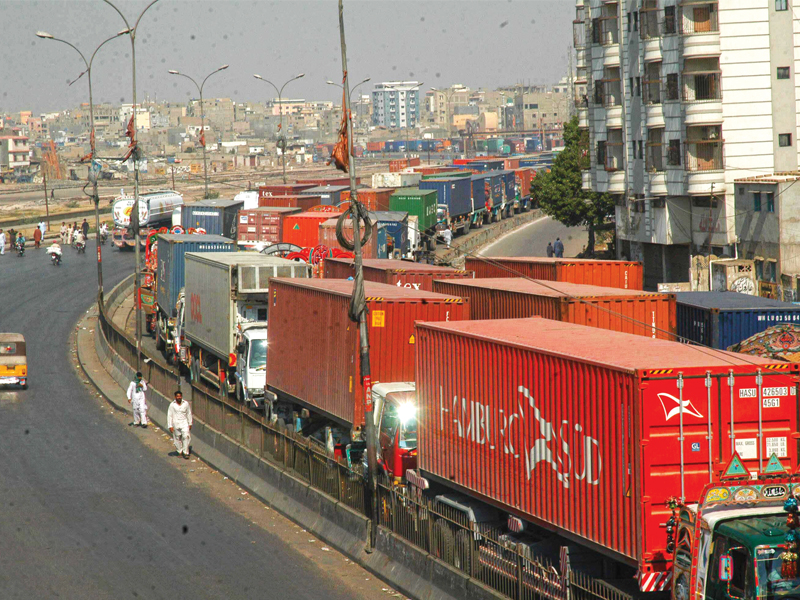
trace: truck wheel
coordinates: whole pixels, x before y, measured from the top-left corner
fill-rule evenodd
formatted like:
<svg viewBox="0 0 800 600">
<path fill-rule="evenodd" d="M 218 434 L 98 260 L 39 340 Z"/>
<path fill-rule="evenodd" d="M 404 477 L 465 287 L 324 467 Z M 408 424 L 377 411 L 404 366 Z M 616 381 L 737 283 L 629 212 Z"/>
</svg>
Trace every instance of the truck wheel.
<svg viewBox="0 0 800 600">
<path fill-rule="evenodd" d="M 199 360 L 195 357 L 190 358 L 190 373 L 191 383 L 198 384 L 200 380 L 199 369 Z"/>
<path fill-rule="evenodd" d="M 436 242 L 435 238 L 433 236 L 426 238 L 427 251 L 432 252 L 436 250 Z"/>
<path fill-rule="evenodd" d="M 155 346 L 158 351 L 163 351 L 166 346 L 165 342 L 162 336 L 160 321 L 157 320 L 155 330 Z"/>
<path fill-rule="evenodd" d="M 241 383 L 237 381 L 235 392 L 235 397 L 237 402 L 241 404 L 245 404 L 245 399 Z"/>
</svg>

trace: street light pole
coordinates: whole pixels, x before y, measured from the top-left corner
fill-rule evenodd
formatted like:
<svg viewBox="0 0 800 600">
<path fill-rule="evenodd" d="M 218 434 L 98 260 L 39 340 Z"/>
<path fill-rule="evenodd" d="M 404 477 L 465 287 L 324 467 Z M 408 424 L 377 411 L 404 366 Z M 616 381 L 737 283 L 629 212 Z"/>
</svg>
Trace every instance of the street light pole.
<svg viewBox="0 0 800 600">
<path fill-rule="evenodd" d="M 134 169 L 134 203 L 131 213 L 131 224 L 134 230 L 135 240 L 135 275 L 134 284 L 135 294 L 139 293 L 141 278 L 141 262 L 139 208 L 139 162 L 140 150 L 138 146 L 133 148 L 132 156 Z M 152 0 L 139 15 L 133 27 L 131 27 L 126 17 L 110 0 L 102 0 L 117 12 L 123 20 L 130 36 L 131 43 L 132 69 L 132 93 L 133 113 L 132 117 L 134 136 L 136 131 L 137 110 L 136 79 L 136 62 L 135 43 L 137 30 L 142 17 L 158 0 Z M 141 304 L 138 300 L 135 304 L 136 310 L 136 330 L 135 334 L 137 353 L 137 370 L 141 370 L 141 345 L 142 313 Z"/>
<path fill-rule="evenodd" d="M 98 289 L 99 297 L 102 298 L 103 290 L 102 257 L 100 234 L 99 207 L 99 198 L 97 182 L 97 174 L 94 170 L 94 165 L 96 148 L 92 83 L 92 67 L 94 59 L 100 49 L 107 43 L 123 35 L 128 34 L 128 30 L 123 30 L 103 41 L 95 50 L 88 61 L 84 55 L 76 46 L 69 42 L 42 31 L 36 33 L 37 37 L 63 43 L 75 50 L 83 61 L 86 69 L 70 85 L 86 74 L 88 83 L 90 123 L 90 161 L 88 176 L 89 180 L 92 184 L 92 198 L 94 202 L 95 214 L 96 238 L 97 266 Z M 47 195 L 45 190 L 45 199 L 47 203 Z M 48 215 L 48 227 L 49 225 L 49 213 Z"/>
<path fill-rule="evenodd" d="M 285 82 L 279 89 L 275 84 L 268 80 L 257 74 L 252 75 L 257 79 L 271 84 L 278 94 L 279 106 L 279 123 L 280 135 L 278 141 L 278 145 L 281 149 L 283 179 L 283 183 L 287 184 L 286 173 L 286 161 L 285 157 L 286 151 L 286 140 L 283 128 L 282 94 L 284 88 L 292 81 L 302 78 L 305 74 L 301 73 Z"/>
<path fill-rule="evenodd" d="M 204 197 L 208 199 L 208 182 L 207 161 L 205 137 L 204 114 L 203 88 L 207 80 L 214 74 L 226 69 L 230 66 L 225 64 L 209 74 L 204 79 L 200 85 L 191 77 L 175 70 L 168 70 L 169 74 L 181 76 L 190 80 L 196 87 L 199 93 L 201 116 L 201 129 L 203 154 L 204 174 L 204 186 L 205 192 Z"/>
</svg>

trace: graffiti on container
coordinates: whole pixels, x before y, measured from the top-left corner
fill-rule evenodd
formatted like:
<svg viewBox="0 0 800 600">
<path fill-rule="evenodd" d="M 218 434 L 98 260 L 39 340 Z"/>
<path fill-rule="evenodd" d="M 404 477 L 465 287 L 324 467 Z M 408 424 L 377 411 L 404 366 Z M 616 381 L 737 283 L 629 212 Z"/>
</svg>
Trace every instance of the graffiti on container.
<svg viewBox="0 0 800 600">
<path fill-rule="evenodd" d="M 732 282 L 730 287 L 730 291 L 752 295 L 756 294 L 755 293 L 755 285 L 753 280 L 750 277 L 744 276 L 738 278 Z"/>
<path fill-rule="evenodd" d="M 599 441 L 584 433 L 582 425 L 563 419 L 556 425 L 548 421 L 538 407 L 529 390 L 523 386 L 519 386 L 518 391 L 527 401 L 527 405 L 519 401 L 516 411 L 509 414 L 500 408 L 497 422 L 501 425 L 498 434 L 504 454 L 512 454 L 516 460 L 520 457 L 519 448 L 515 448 L 514 439 L 522 439 L 523 452 L 527 479 L 530 480 L 535 469 L 541 463 L 548 464 L 564 488 L 569 488 L 571 478 L 592 485 L 598 485 L 602 471 L 602 463 Z M 440 395 L 440 429 L 444 429 L 445 415 L 455 424 L 457 437 L 487 446 L 491 450 L 497 450 L 497 440 L 493 440 L 490 405 L 454 396 L 449 408 L 445 405 L 444 397 Z M 532 418 L 535 422 L 534 431 L 538 432 L 531 445 L 526 434 L 525 420 Z M 526 407 L 531 409 L 526 415 Z"/>
<path fill-rule="evenodd" d="M 401 283 L 399 280 L 396 285 L 397 285 L 397 287 L 409 288 L 411 289 L 420 290 L 421 284 L 417 283 Z"/>
</svg>

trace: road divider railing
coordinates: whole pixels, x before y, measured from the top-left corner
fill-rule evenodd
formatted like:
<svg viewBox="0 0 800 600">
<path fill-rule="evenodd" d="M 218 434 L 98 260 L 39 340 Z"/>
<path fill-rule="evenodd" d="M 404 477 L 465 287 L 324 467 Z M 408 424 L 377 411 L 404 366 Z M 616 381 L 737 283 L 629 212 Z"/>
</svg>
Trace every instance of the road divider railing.
<svg viewBox="0 0 800 600">
<path fill-rule="evenodd" d="M 414 493 L 409 488 L 397 486 L 382 476 L 377 488 L 379 546 L 387 531 L 415 548 L 420 561 L 441 561 L 473 581 L 469 597 L 522 600 L 633 600 L 631 596 L 604 582 L 570 569 L 567 552 L 561 551 L 558 567 L 549 560 L 531 555 L 530 550 L 496 528 L 470 522 L 464 512 Z M 303 437 L 289 428 L 269 422 L 263 413 L 221 395 L 219 390 L 191 383 L 191 398 L 193 417 L 211 431 L 225 436 L 258 458 L 285 471 L 331 499 L 340 503 L 364 517 L 370 518 L 371 492 L 361 464 L 348 465 L 344 459 L 332 456 L 318 440 Z M 98 301 L 98 324 L 107 344 L 127 365 L 137 365 L 137 350 L 133 338 L 112 320 L 112 313 L 123 297 L 132 292 L 132 279 L 128 278 Z M 142 371 L 151 388 L 168 400 L 181 385 L 180 373 L 160 357 L 146 356 Z M 380 574 L 402 589 L 403 583 L 393 569 L 377 569 Z M 409 558 L 407 551 L 399 551 L 397 560 Z M 459 590 L 451 590 L 453 597 L 460 597 Z M 387 549 L 392 545 L 384 542 Z"/>
</svg>

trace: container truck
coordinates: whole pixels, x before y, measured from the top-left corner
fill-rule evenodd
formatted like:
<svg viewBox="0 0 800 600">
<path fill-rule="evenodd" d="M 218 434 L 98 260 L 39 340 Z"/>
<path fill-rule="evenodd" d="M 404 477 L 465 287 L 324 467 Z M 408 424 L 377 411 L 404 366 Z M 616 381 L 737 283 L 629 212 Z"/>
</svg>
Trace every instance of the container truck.
<svg viewBox="0 0 800 600">
<path fill-rule="evenodd" d="M 232 239 L 216 235 L 159 234 L 157 240 L 157 274 L 156 294 L 155 337 L 156 349 L 164 351 L 169 361 L 174 362 L 177 358 L 178 349 L 176 343 L 175 329 L 177 324 L 179 296 L 185 284 L 185 266 L 184 257 L 187 252 L 230 252 L 236 248 Z"/>
<path fill-rule="evenodd" d="M 495 569 L 498 561 L 481 550 L 480 521 L 504 525 L 518 547 L 543 529 L 557 534 L 574 547 L 593 552 L 595 568 L 613 569 L 619 578 L 637 578 L 641 592 L 672 590 L 672 600 L 792 598 L 800 582 L 796 574 L 781 574 L 787 529 L 784 501 L 800 492 L 800 478 L 783 468 L 798 462 L 798 386 L 800 366 L 536 318 L 493 321 L 491 327 L 480 321 L 417 324 L 416 400 L 418 404 L 418 469 L 406 473 L 410 487 L 460 511 L 475 525 L 475 535 L 456 539 L 456 553 L 465 557 L 477 546 L 477 569 Z M 502 375 L 475 376 L 475 364 L 503 364 Z M 435 525 L 446 531 L 451 526 L 443 521 Z"/>
<path fill-rule="evenodd" d="M 516 210 L 517 213 L 519 206 L 517 202 L 516 177 L 514 171 L 510 170 L 502 170 L 497 172 L 500 176 L 502 188 L 503 206 L 504 216 L 510 218 Z"/>
<path fill-rule="evenodd" d="M 627 261 L 618 261 L 583 259 L 531 257 L 493 257 L 489 260 L 479 257 L 466 257 L 465 268 L 474 271 L 477 278 L 518 277 L 526 277 L 539 280 L 558 281 L 625 289 L 643 290 L 643 268 L 642 263 Z"/>
<path fill-rule="evenodd" d="M 189 253 L 185 254 L 186 276 L 184 301 L 180 309 L 183 318 L 178 320 L 182 324 L 180 358 L 190 371 L 192 381 L 204 381 L 228 394 L 234 394 L 238 400 L 257 408 L 263 408 L 267 351 L 267 327 L 269 308 L 269 285 L 272 277 L 311 278 L 311 265 L 256 253 L 225 252 L 221 253 Z"/>
<path fill-rule="evenodd" d="M 381 258 L 400 258 L 407 255 L 409 251 L 409 239 L 408 232 L 409 228 L 408 219 L 408 213 L 403 211 L 387 211 L 373 211 L 369 212 L 369 216 L 372 221 L 378 224 L 379 228 L 384 228 L 386 237 L 386 256 Z"/>
<path fill-rule="evenodd" d="M 561 321 L 660 339 L 676 341 L 675 294 L 655 293 L 561 282 L 532 280 L 523 278 L 440 279 L 433 282 L 433 291 L 470 299 L 472 320 L 520 318 L 538 316 Z"/>
<path fill-rule="evenodd" d="M 348 311 L 354 283 L 348 280 L 318 279 L 306 280 L 277 278 L 270 283 L 269 342 L 267 350 L 267 384 L 271 415 L 294 424 L 299 420 L 293 414 L 305 414 L 298 423 L 306 436 L 327 429 L 326 444 L 332 435 L 340 451 L 355 442 L 361 441 L 364 422 L 364 389 L 361 382 L 358 326 L 348 319 Z M 369 330 L 372 382 L 386 386 L 384 392 L 413 389 L 415 344 L 414 320 L 439 321 L 468 319 L 468 304 L 460 298 L 367 281 L 365 285 Z M 396 446 L 383 450 L 391 462 L 391 473 L 400 475 L 414 457 L 415 449 Z"/>
<path fill-rule="evenodd" d="M 264 207 L 240 211 L 238 217 L 238 226 L 237 245 L 251 248 L 260 245 L 269 245 L 283 242 L 284 222 L 287 216 L 300 213 L 303 209 L 291 207 Z"/>
<path fill-rule="evenodd" d="M 535 171 L 529 168 L 519 168 L 514 171 L 515 175 L 515 187 L 514 206 L 516 212 L 525 212 L 531 208 L 531 187 Z"/>
<path fill-rule="evenodd" d="M 448 178 L 441 178 L 423 179 L 420 183 L 420 189 L 437 190 L 437 230 L 450 229 L 454 234 L 460 231 L 465 234 L 469 231 L 475 217 L 472 200 L 472 189 L 470 177 L 452 177 Z"/>
<path fill-rule="evenodd" d="M 185 231 L 192 229 L 203 229 L 207 235 L 219 235 L 236 240 L 238 231 L 238 221 L 237 216 L 239 211 L 244 205 L 243 201 L 215 199 L 203 199 L 195 203 L 184 205 L 181 211 L 181 224 Z"/>
<path fill-rule="evenodd" d="M 735 292 L 682 292 L 676 294 L 678 334 L 687 340 L 718 349 L 726 349 L 770 327 L 783 323 L 800 324 L 800 306 L 791 303 Z"/>
<path fill-rule="evenodd" d="M 471 280 L 473 276 L 472 272 L 439 265 L 432 265 L 408 261 L 368 259 L 363 261 L 362 265 L 365 280 L 423 291 L 434 291 L 434 280 L 452 280 L 461 281 L 467 279 Z M 331 258 L 324 261 L 324 278 L 329 279 L 346 279 L 354 275 L 354 259 L 346 258 Z"/>
<path fill-rule="evenodd" d="M 435 189 L 410 188 L 397 189 L 390 199 L 390 210 L 406 212 L 417 219 L 414 235 L 417 239 L 417 244 L 410 244 L 410 251 L 415 257 L 426 251 L 433 251 L 436 245 L 435 238 L 437 219 L 437 193 Z M 410 232 L 409 238 L 413 237 Z"/>
</svg>

